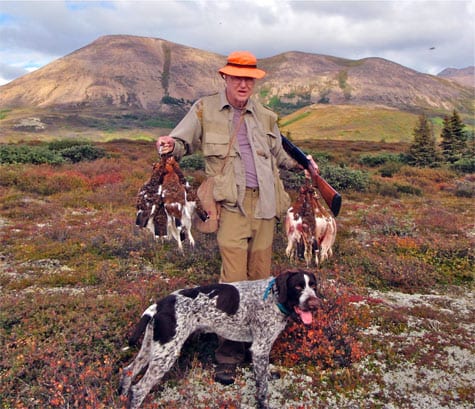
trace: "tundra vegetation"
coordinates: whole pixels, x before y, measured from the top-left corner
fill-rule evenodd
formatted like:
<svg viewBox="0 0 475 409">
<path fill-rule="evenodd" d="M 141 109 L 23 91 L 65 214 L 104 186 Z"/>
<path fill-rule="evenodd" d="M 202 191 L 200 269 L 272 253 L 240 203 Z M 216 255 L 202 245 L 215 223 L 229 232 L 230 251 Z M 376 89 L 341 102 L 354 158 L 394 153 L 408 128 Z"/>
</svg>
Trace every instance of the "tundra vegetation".
<svg viewBox="0 0 475 409">
<path fill-rule="evenodd" d="M 414 127 L 414 143 L 356 142 L 305 140 L 297 143 L 317 158 L 323 176 L 342 193 L 343 201 L 333 258 L 315 269 L 325 301 L 310 328 L 291 324 L 276 342 L 270 359 L 281 372 L 281 380 L 271 381 L 271 404 L 284 408 L 433 408 L 437 407 L 470 408 L 475 398 L 473 267 L 475 177 L 473 167 L 473 143 L 467 134 L 462 152 L 448 147 L 451 137 L 444 137 L 441 148 L 430 138 L 423 139 L 437 152 L 437 163 L 417 163 L 419 136 L 426 128 L 423 119 Z M 156 156 L 153 142 L 119 140 L 103 143 L 58 141 L 0 146 L 0 188 L 0 349 L 0 408 L 122 408 L 126 403 L 116 393 L 120 369 L 133 358 L 136 350 L 124 350 L 128 333 L 151 301 L 179 288 L 216 282 L 219 276 L 219 260 L 215 236 L 195 233 L 196 247 L 179 254 L 173 241 L 156 241 L 149 233 L 135 227 L 135 197 L 141 185 L 148 179 Z M 213 336 L 199 334 L 187 343 L 180 359 L 157 392 L 149 395 L 143 408 L 230 408 L 253 407 L 249 367 L 244 367 L 233 387 L 224 388 L 212 380 Z M 280 222 L 277 227 L 273 258 L 274 273 L 291 266 L 285 256 L 286 239 Z M 184 159 L 181 164 L 189 181 L 197 186 L 203 179 L 202 159 L 197 155 Z M 294 198 L 303 178 L 283 171 L 284 182 Z M 465 166 L 454 166 L 461 159 Z"/>
</svg>

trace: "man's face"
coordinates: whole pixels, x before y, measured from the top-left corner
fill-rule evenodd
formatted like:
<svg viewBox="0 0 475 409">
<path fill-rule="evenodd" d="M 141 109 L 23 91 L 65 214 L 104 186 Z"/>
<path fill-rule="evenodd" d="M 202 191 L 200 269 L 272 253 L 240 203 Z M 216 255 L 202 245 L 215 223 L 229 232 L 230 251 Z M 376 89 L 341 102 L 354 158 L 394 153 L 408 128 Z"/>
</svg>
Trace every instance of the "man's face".
<svg viewBox="0 0 475 409">
<path fill-rule="evenodd" d="M 226 94 L 227 98 L 231 105 L 237 108 L 242 108 L 247 102 L 253 91 L 255 83 L 255 78 L 245 77 L 230 76 L 225 76 L 226 90 Z"/>
</svg>

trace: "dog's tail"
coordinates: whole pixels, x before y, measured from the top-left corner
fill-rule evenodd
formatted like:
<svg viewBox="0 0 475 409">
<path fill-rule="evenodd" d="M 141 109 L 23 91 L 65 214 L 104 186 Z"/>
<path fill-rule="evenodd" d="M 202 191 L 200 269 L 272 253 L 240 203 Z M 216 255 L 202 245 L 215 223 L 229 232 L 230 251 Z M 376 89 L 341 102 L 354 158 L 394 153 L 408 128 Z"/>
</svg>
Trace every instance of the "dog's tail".
<svg viewBox="0 0 475 409">
<path fill-rule="evenodd" d="M 136 326 L 133 332 L 128 341 L 129 347 L 133 347 L 137 345 L 141 336 L 145 331 L 148 324 L 154 317 L 157 312 L 157 304 L 153 304 L 147 308 L 143 314 L 139 322 Z"/>
</svg>

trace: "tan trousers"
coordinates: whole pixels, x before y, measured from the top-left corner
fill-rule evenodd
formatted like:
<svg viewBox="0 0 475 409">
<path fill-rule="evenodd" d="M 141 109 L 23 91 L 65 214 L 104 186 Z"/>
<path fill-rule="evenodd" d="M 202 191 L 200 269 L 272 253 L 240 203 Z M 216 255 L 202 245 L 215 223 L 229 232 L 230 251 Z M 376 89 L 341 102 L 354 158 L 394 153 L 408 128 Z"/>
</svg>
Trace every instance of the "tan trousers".
<svg viewBox="0 0 475 409">
<path fill-rule="evenodd" d="M 220 224 L 217 236 L 217 240 L 222 260 L 220 282 L 224 283 L 229 282 L 263 279 L 270 276 L 273 237 L 274 233 L 275 219 L 267 220 L 252 218 L 259 195 L 258 189 L 246 189 L 244 207 L 247 217 L 240 214 L 221 209 Z M 219 337 L 219 344 L 215 354 L 215 358 L 218 364 L 237 364 L 244 362 L 246 343 L 231 341 Z"/>
<path fill-rule="evenodd" d="M 222 209 L 220 216 L 220 226 L 217 235 L 217 240 L 222 260 L 220 283 L 261 279 L 269 277 L 271 268 L 272 245 L 274 233 L 275 219 L 255 219 L 253 216 L 259 193 L 257 189 L 246 189 L 244 201 L 244 208 L 247 216 Z"/>
</svg>

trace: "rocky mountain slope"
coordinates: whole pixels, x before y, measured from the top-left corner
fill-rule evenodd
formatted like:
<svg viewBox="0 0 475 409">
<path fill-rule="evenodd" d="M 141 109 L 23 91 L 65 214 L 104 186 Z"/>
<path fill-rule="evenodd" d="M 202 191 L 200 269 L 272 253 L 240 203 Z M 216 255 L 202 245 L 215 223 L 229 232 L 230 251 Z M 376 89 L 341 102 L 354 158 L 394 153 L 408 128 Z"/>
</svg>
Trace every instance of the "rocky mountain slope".
<svg viewBox="0 0 475 409">
<path fill-rule="evenodd" d="M 162 105 L 162 98 L 167 95 L 177 98 L 196 99 L 196 90 L 213 87 L 217 87 L 218 79 L 210 80 L 210 72 L 222 63 L 220 56 L 158 39 L 123 36 L 109 36 L 100 38 L 91 44 L 55 61 L 36 71 L 1 87 L 0 106 L 33 106 L 37 107 L 60 106 L 66 107 L 85 106 L 116 106 L 135 107 L 147 110 L 158 110 Z M 204 82 L 194 81 L 202 75 Z M 196 88 L 196 82 L 201 83 Z"/>
<path fill-rule="evenodd" d="M 466 86 L 475 87 L 475 66 L 472 66 L 461 69 L 451 68 L 447 68 L 438 74 L 438 76 L 444 78 L 452 80 Z"/>
<path fill-rule="evenodd" d="M 120 35 L 103 36 L 90 44 L 0 88 L 0 109 L 26 107 L 64 109 L 90 108 L 94 111 L 118 108 L 174 116 L 180 115 L 198 97 L 217 91 L 222 83 L 216 71 L 227 61 L 225 56 L 177 44 L 161 39 Z M 427 110 L 440 112 L 456 109 L 463 113 L 472 111 L 475 88 L 434 76 L 420 73 L 387 60 L 376 58 L 349 60 L 329 56 L 296 52 L 289 52 L 261 60 L 259 64 L 269 73 L 258 85 L 257 94 L 260 99 L 278 108 L 286 108 L 288 112 L 299 107 L 313 103 L 346 104 L 380 104 L 404 110 L 414 111 Z"/>
</svg>

